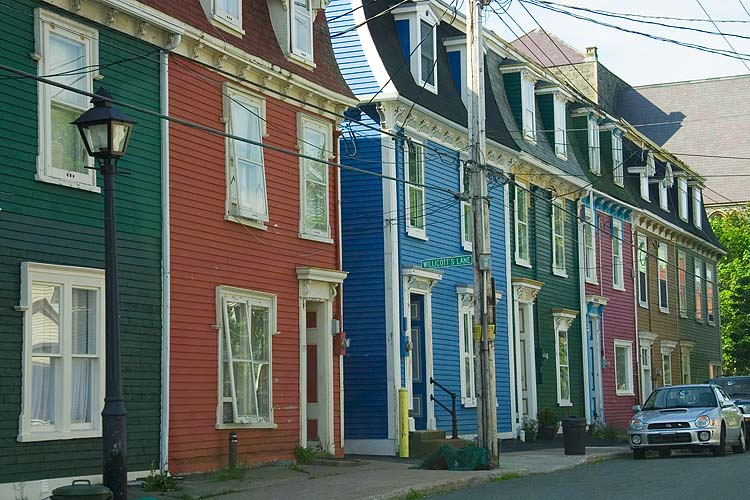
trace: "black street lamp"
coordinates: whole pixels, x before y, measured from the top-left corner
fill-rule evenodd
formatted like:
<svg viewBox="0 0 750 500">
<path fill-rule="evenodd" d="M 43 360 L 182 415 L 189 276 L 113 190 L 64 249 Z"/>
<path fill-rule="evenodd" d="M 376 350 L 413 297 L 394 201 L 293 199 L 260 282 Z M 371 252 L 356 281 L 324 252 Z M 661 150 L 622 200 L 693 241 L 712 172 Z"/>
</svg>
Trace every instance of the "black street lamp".
<svg viewBox="0 0 750 500">
<path fill-rule="evenodd" d="M 106 380 L 105 403 L 102 413 L 103 429 L 103 484 L 113 491 L 113 500 L 127 500 L 127 453 L 126 410 L 122 395 L 120 359 L 119 288 L 117 266 L 114 179 L 116 173 L 116 160 L 125 154 L 134 122 L 118 109 L 110 107 L 111 94 L 99 87 L 91 101 L 94 106 L 72 123 L 77 126 L 82 137 L 88 154 L 96 159 L 104 180 L 104 204 L 106 316 Z"/>
</svg>

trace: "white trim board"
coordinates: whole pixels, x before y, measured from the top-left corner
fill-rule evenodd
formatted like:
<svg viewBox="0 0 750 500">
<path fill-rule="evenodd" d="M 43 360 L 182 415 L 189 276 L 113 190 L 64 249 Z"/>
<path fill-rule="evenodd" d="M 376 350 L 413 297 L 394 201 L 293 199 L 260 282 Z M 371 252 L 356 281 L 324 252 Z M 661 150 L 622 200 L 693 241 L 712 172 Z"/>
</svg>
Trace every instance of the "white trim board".
<svg viewBox="0 0 750 500">
<path fill-rule="evenodd" d="M 351 455 L 368 455 L 391 456 L 395 455 L 397 443 L 395 439 L 347 439 L 345 453 Z"/>
<path fill-rule="evenodd" d="M 0 483 L 0 498 L 5 499 L 24 498 L 30 500 L 40 500 L 48 498 L 55 488 L 72 484 L 72 481 L 81 479 L 88 480 L 93 484 L 99 484 L 103 481 L 101 473 L 97 475 L 79 476 L 56 478 L 46 478 L 27 481 L 21 481 L 13 483 Z M 129 471 L 127 475 L 128 482 L 148 476 L 149 471 L 144 470 L 142 471 Z M 23 495 L 21 495 L 20 486 L 23 485 Z"/>
</svg>

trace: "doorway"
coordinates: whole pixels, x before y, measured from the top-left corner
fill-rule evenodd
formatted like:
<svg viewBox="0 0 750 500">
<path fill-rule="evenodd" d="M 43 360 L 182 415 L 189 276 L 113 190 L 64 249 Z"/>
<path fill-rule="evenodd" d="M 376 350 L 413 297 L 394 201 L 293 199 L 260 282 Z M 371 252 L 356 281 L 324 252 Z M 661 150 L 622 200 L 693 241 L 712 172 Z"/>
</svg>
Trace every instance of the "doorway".
<svg viewBox="0 0 750 500">
<path fill-rule="evenodd" d="M 640 346 L 641 376 L 641 384 L 642 382 L 641 395 L 642 403 L 644 403 L 651 393 L 653 389 L 652 372 L 652 349 L 650 344 L 649 346 Z"/>
<path fill-rule="evenodd" d="M 424 298 L 421 294 L 410 294 L 410 338 L 412 346 L 411 351 L 412 416 L 414 420 L 415 430 L 427 430 L 427 382 L 426 378 L 425 337 Z"/>
<path fill-rule="evenodd" d="M 590 421 L 604 424 L 603 397 L 602 370 L 602 357 L 601 320 L 600 316 L 592 314 L 588 316 L 588 348 L 589 352 L 588 359 L 589 368 L 590 404 Z"/>
<path fill-rule="evenodd" d="M 520 405 L 521 425 L 526 417 L 536 419 L 536 394 L 534 344 L 532 321 L 532 309 L 533 305 L 528 303 L 519 303 L 517 307 L 517 330 L 519 346 L 519 368 L 518 372 L 520 389 Z"/>
<path fill-rule="evenodd" d="M 332 357 L 332 347 L 328 316 L 328 302 L 306 301 L 304 311 L 306 352 L 305 363 L 306 383 L 305 387 L 306 397 L 306 439 L 308 447 L 327 452 L 331 452 L 333 448 L 332 401 L 333 386 Z"/>
</svg>

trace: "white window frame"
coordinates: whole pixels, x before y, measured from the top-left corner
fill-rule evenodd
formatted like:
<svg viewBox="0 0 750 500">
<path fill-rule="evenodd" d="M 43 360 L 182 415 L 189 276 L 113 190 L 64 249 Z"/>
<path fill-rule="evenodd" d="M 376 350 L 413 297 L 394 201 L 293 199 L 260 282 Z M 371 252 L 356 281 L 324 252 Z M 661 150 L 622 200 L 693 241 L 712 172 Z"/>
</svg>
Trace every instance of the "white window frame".
<svg viewBox="0 0 750 500">
<path fill-rule="evenodd" d="M 596 175 L 601 175 L 601 169 L 600 138 L 598 118 L 594 114 L 590 113 L 587 120 L 588 146 L 589 167 L 591 172 Z"/>
<path fill-rule="evenodd" d="M 426 228 L 427 224 L 426 217 L 426 191 L 424 186 L 425 180 L 425 166 L 426 162 L 424 145 L 420 142 L 413 140 L 408 141 L 404 141 L 404 179 L 409 180 L 411 179 L 412 168 L 416 168 L 421 180 L 420 185 L 416 185 L 408 183 L 404 183 L 405 222 L 407 235 L 416 238 L 427 240 Z M 422 200 L 422 227 L 412 225 L 411 216 L 411 205 L 412 191 L 419 194 Z M 409 151 L 411 147 L 415 148 L 418 160 L 416 165 L 411 164 Z"/>
<path fill-rule="evenodd" d="M 679 176 L 677 180 L 678 204 L 678 214 L 681 220 L 688 222 L 688 183 L 687 178 L 683 176 Z"/>
<path fill-rule="evenodd" d="M 671 350 L 666 353 L 663 349 L 661 353 L 662 357 L 662 385 L 664 387 L 673 385 L 673 377 L 671 361 Z M 667 378 L 667 372 L 670 375 Z"/>
<path fill-rule="evenodd" d="M 460 60 L 460 84 L 458 90 L 464 105 L 468 105 L 467 78 L 467 64 L 466 41 L 465 36 L 461 36 L 457 37 L 450 37 L 443 40 L 443 44 L 448 55 L 454 52 L 458 52 Z"/>
<path fill-rule="evenodd" d="M 640 170 L 640 194 L 642 199 L 650 202 L 650 183 L 649 178 L 655 175 L 655 159 L 652 152 L 648 150 L 646 157 L 646 168 Z"/>
<path fill-rule="evenodd" d="M 613 182 L 620 187 L 624 187 L 624 176 L 623 153 L 623 141 L 621 133 L 618 129 L 613 129 L 611 138 L 612 146 L 613 178 Z"/>
<path fill-rule="evenodd" d="M 687 316 L 687 287 L 686 283 L 687 273 L 687 258 L 685 252 L 679 249 L 677 253 L 678 258 L 677 265 L 679 313 L 681 317 L 686 318 Z"/>
<path fill-rule="evenodd" d="M 536 79 L 531 75 L 522 71 L 521 78 L 521 98 L 523 138 L 527 141 L 532 143 L 536 143 L 537 130 L 536 121 L 536 108 L 535 85 Z"/>
<path fill-rule="evenodd" d="M 638 233 L 637 236 L 636 257 L 637 281 L 637 297 L 640 307 L 649 308 L 648 291 L 648 240 L 645 234 Z M 643 284 L 641 281 L 641 275 L 643 275 Z"/>
<path fill-rule="evenodd" d="M 570 339 L 569 335 L 568 322 L 564 321 L 560 321 L 556 326 L 555 331 L 555 349 L 556 371 L 557 393 L 557 401 L 559 406 L 564 407 L 572 406 L 571 398 L 572 390 L 570 386 L 571 375 L 570 374 Z M 567 398 L 563 398 L 562 391 L 562 386 L 561 367 L 567 366 L 568 370 L 568 393 Z M 567 364 L 563 365 L 561 362 L 560 353 L 560 338 L 561 334 L 564 334 L 566 342 L 567 354 Z"/>
<path fill-rule="evenodd" d="M 259 166 L 262 173 L 265 212 L 257 212 L 247 208 L 243 208 L 240 203 L 236 173 L 237 166 L 235 140 L 229 138 L 225 139 L 226 153 L 226 219 L 238 222 L 261 229 L 266 229 L 266 224 L 269 220 L 270 210 L 268 203 L 268 197 L 264 148 L 259 145 L 261 162 Z M 226 133 L 234 135 L 232 131 L 232 106 L 235 104 L 255 111 L 248 111 L 249 115 L 258 114 L 260 141 L 262 143 L 267 134 L 266 123 L 266 103 L 264 99 L 245 92 L 230 85 L 224 83 L 224 118 L 226 125 Z"/>
<path fill-rule="evenodd" d="M 554 133 L 554 143 L 555 154 L 562 159 L 567 159 L 567 124 L 566 120 L 567 114 L 567 100 L 561 93 L 555 93 L 553 99 Z"/>
<path fill-rule="evenodd" d="M 461 200 L 460 207 L 461 231 L 461 236 L 462 248 L 466 251 L 473 251 L 473 220 L 471 202 L 466 200 Z M 467 167 L 461 162 L 459 162 L 459 177 L 460 187 L 463 195 L 470 196 L 471 192 L 471 176 L 466 174 Z"/>
<path fill-rule="evenodd" d="M 668 188 L 667 183 L 665 179 L 661 179 L 659 182 L 659 205 L 662 210 L 669 212 L 668 199 Z"/>
<path fill-rule="evenodd" d="M 24 335 L 23 350 L 22 412 L 19 419 L 19 428 L 18 441 L 23 442 L 100 437 L 102 433 L 101 412 L 104 406 L 105 384 L 105 283 L 104 270 L 97 269 L 26 262 L 21 263 L 21 291 L 20 304 L 17 309 L 23 311 L 23 331 Z M 63 314 L 59 341 L 60 351 L 55 357 L 60 360 L 62 365 L 58 373 L 59 388 L 56 383 L 55 405 L 55 425 L 45 429 L 31 424 L 30 417 L 32 410 L 33 391 L 32 370 L 32 347 L 31 343 L 33 306 L 32 292 L 34 283 L 42 282 L 62 286 L 62 294 L 61 307 Z M 92 401 L 91 416 L 93 421 L 89 424 L 73 424 L 71 420 L 72 382 L 70 378 L 73 355 L 72 351 L 71 312 L 68 307 L 72 299 L 72 291 L 73 287 L 96 290 L 98 294 L 97 306 L 98 310 L 96 339 L 97 353 L 93 355 L 76 355 L 76 357 L 83 357 L 95 360 L 91 391 Z"/>
<path fill-rule="evenodd" d="M 584 207 L 584 218 L 583 222 L 584 240 L 584 273 L 586 283 L 597 284 L 598 280 L 597 251 L 596 246 L 597 229 L 598 228 L 594 210 L 590 207 Z"/>
<path fill-rule="evenodd" d="M 516 264 L 526 267 L 531 267 L 530 254 L 530 244 L 531 240 L 530 233 L 529 214 L 530 194 L 527 190 L 528 188 L 526 184 L 517 180 L 515 183 L 514 210 L 514 226 L 515 236 L 514 240 L 515 246 L 515 258 Z M 525 247 L 527 256 L 525 258 L 521 257 L 520 249 L 519 228 L 522 224 L 526 229 Z M 523 196 L 525 200 L 524 220 L 522 221 L 519 217 L 518 202 L 519 194 Z"/>
<path fill-rule="evenodd" d="M 692 346 L 686 346 L 684 344 L 681 348 L 681 364 L 682 380 L 682 384 L 692 384 L 691 363 L 691 356 Z"/>
<path fill-rule="evenodd" d="M 615 379 L 616 396 L 634 396 L 633 352 L 633 342 L 619 339 L 614 339 L 614 357 Z M 618 375 L 617 356 L 617 349 L 627 349 L 628 354 L 627 359 L 627 363 L 625 368 L 627 377 L 627 385 L 626 389 L 622 390 L 617 386 Z"/>
<path fill-rule="evenodd" d="M 704 322 L 703 305 L 703 286 L 702 282 L 703 270 L 703 265 L 701 260 L 697 258 L 694 258 L 694 295 L 695 317 L 696 321 L 700 322 Z"/>
<path fill-rule="evenodd" d="M 474 351 L 473 332 L 473 316 L 474 312 L 473 301 L 473 294 L 469 291 L 462 290 L 458 295 L 459 329 L 459 367 L 461 390 L 461 400 L 464 407 L 476 407 L 477 403 L 475 373 L 476 368 L 475 363 L 476 359 Z M 465 364 L 467 357 L 469 358 L 470 374 L 471 380 L 466 380 L 465 368 Z M 465 320 L 468 314 L 468 332 Z M 466 337 L 471 340 L 466 344 Z"/>
<path fill-rule="evenodd" d="M 693 216 L 693 223 L 696 228 L 702 229 L 702 191 L 700 187 L 694 186 L 692 190 Z"/>
<path fill-rule="evenodd" d="M 93 158 L 86 155 L 85 160 L 87 169 L 83 172 L 74 172 L 53 166 L 55 160 L 52 150 L 52 114 L 51 105 L 53 92 L 60 91 L 56 87 L 39 82 L 37 86 L 38 90 L 38 131 L 39 135 L 36 180 L 99 193 L 100 189 L 96 184 L 96 171 L 92 168 L 94 164 Z M 92 28 L 41 8 L 35 8 L 34 12 L 35 20 L 35 52 L 39 59 L 36 72 L 41 76 L 50 75 L 60 72 L 51 65 L 49 53 L 50 47 L 49 35 L 53 32 L 59 36 L 84 45 L 85 60 L 81 66 L 85 68 L 94 67 L 99 64 L 98 49 L 98 31 Z M 83 91 L 93 92 L 93 78 L 97 72 L 92 72 L 81 76 L 85 84 Z M 81 114 L 90 107 L 88 103 L 89 99 L 85 98 L 86 106 L 79 109 Z M 79 139 L 77 131 L 75 131 L 76 138 Z M 54 76 L 50 80 L 57 80 Z"/>
<path fill-rule="evenodd" d="M 235 4 L 237 12 L 236 16 L 221 7 L 220 0 L 200 0 L 204 8 L 212 23 L 218 27 L 226 30 L 233 34 L 245 35 L 242 25 L 242 0 L 227 0 L 227 2 Z"/>
<path fill-rule="evenodd" d="M 307 165 L 314 160 L 299 158 L 300 172 L 300 231 L 299 236 L 303 238 L 332 243 L 330 221 L 330 170 L 326 163 L 325 167 L 325 201 L 327 209 L 325 215 L 325 230 L 313 228 L 308 222 L 307 205 Z M 312 156 L 313 151 L 309 151 L 313 147 L 307 135 L 308 130 L 322 134 L 324 138 L 323 151 L 327 160 L 333 159 L 332 136 L 332 125 L 328 122 L 314 118 L 304 113 L 297 113 L 298 148 L 300 152 Z"/>
<path fill-rule="evenodd" d="M 567 277 L 567 269 L 565 231 L 565 216 L 566 214 L 564 206 L 565 200 L 561 198 L 556 198 L 552 203 L 551 217 L 552 235 L 552 268 L 553 274 L 563 277 Z M 556 216 L 560 216 L 560 223 L 562 232 L 560 235 L 556 230 Z M 558 265 L 558 257 L 561 261 L 561 265 Z"/>
<path fill-rule="evenodd" d="M 706 320 L 709 325 L 715 325 L 715 297 L 716 297 L 714 285 L 714 267 L 706 261 L 705 270 L 705 274 L 706 304 Z"/>
<path fill-rule="evenodd" d="M 617 290 L 625 290 L 624 271 L 623 242 L 624 236 L 622 220 L 613 217 L 611 218 L 612 230 L 612 255 L 613 277 L 613 288 Z"/>
<path fill-rule="evenodd" d="M 437 25 L 439 18 L 426 1 L 418 3 L 408 3 L 391 11 L 395 21 L 405 20 L 409 22 L 409 41 L 411 54 L 409 64 L 412 75 L 417 85 L 435 94 L 438 94 L 438 81 L 439 67 L 437 45 Z M 431 26 L 430 35 L 431 40 L 425 39 L 424 44 L 431 43 L 433 56 L 431 68 L 433 83 L 425 82 L 422 78 L 422 46 L 421 21 Z M 419 46 L 417 50 L 413 49 Z"/>
<path fill-rule="evenodd" d="M 218 344 L 218 366 L 216 428 L 277 428 L 274 418 L 273 393 L 274 380 L 273 375 L 273 337 L 277 331 L 277 295 L 220 285 L 216 287 L 216 302 L 217 316 L 216 323 L 219 327 Z M 224 351 L 227 347 L 226 326 L 227 322 L 226 309 L 227 300 L 233 300 L 244 302 L 248 305 L 248 312 L 250 316 L 252 305 L 269 308 L 268 349 L 269 381 L 269 420 L 267 421 L 249 419 L 247 422 L 236 422 L 237 410 L 235 398 L 230 397 L 227 401 L 223 393 Z M 234 423 L 223 423 L 223 406 L 226 401 L 233 404 Z M 235 377 L 232 372 L 231 379 Z M 232 363 L 230 355 L 229 363 Z M 231 354 L 231 350 L 226 353 Z"/>
<path fill-rule="evenodd" d="M 313 39 L 315 15 L 314 16 L 313 0 L 303 0 L 307 3 L 307 8 L 301 9 L 297 6 L 295 0 L 290 0 L 289 17 L 290 45 L 290 55 L 301 58 L 305 63 L 312 64 L 314 61 L 314 43 Z M 310 53 L 306 52 L 298 47 L 298 42 L 300 39 L 300 35 L 297 31 L 297 16 L 299 15 L 304 17 L 305 13 L 309 18 L 309 33 L 302 33 L 308 40 L 310 44 Z"/>
<path fill-rule="evenodd" d="M 666 243 L 661 241 L 658 243 L 657 258 L 657 276 L 659 300 L 659 310 L 664 313 L 669 313 L 668 280 L 668 247 Z M 664 284 L 663 297 L 662 295 L 662 281 Z M 664 277 L 662 278 L 662 273 Z"/>
</svg>

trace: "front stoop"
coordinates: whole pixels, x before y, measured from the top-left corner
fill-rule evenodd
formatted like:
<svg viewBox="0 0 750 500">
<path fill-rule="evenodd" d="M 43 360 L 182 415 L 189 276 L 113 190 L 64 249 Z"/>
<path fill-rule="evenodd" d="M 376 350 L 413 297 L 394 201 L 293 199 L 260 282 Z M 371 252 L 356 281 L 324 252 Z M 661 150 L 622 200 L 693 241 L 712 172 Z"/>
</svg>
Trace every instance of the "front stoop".
<svg viewBox="0 0 750 500">
<path fill-rule="evenodd" d="M 445 444 L 455 448 L 462 448 L 466 445 L 466 441 L 459 439 L 447 439 L 445 431 L 429 430 L 409 431 L 409 458 L 424 458 L 433 453 Z"/>
</svg>

